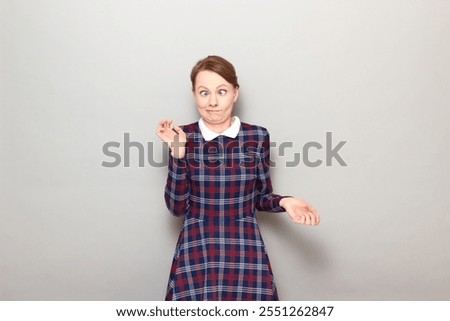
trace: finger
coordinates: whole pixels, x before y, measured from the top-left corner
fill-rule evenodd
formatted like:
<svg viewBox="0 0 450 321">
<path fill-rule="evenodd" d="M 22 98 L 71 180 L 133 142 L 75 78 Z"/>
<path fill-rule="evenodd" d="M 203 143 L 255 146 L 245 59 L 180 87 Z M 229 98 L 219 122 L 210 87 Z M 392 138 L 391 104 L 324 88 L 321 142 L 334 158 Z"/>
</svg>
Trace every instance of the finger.
<svg viewBox="0 0 450 321">
<path fill-rule="evenodd" d="M 311 219 L 311 225 L 317 225 L 319 221 L 319 218 L 317 213 L 315 209 L 309 204 L 307 206 Z"/>
<path fill-rule="evenodd" d="M 309 212 L 306 216 L 305 214 L 305 224 L 307 225 L 311 225 L 312 222 L 311 217 L 309 214 Z"/>
<path fill-rule="evenodd" d="M 305 224 L 305 216 L 299 213 L 297 213 L 297 215 L 295 217 L 295 222 L 299 224 Z"/>
<path fill-rule="evenodd" d="M 318 225 L 319 221 L 319 219 L 317 215 L 318 214 L 313 213 L 314 223 L 313 225 Z"/>
<path fill-rule="evenodd" d="M 313 216 L 309 213 L 307 214 L 306 215 L 306 225 L 314 225 L 314 220 Z"/>
<path fill-rule="evenodd" d="M 304 215 L 302 215 L 300 219 L 301 224 L 306 224 L 306 216 Z"/>
<path fill-rule="evenodd" d="M 313 212 L 315 216 L 316 224 L 314 225 L 318 225 L 320 222 L 320 217 L 318 213 L 317 213 L 315 209 L 313 209 Z"/>
<path fill-rule="evenodd" d="M 165 119 L 163 122 L 163 126 L 164 128 L 168 128 L 170 124 L 171 120 Z"/>
<path fill-rule="evenodd" d="M 164 124 L 165 124 L 169 121 L 166 119 L 161 120 L 158 124 L 160 126 L 164 126 Z"/>
<path fill-rule="evenodd" d="M 312 208 L 308 213 L 309 218 L 310 216 L 310 220 L 311 224 L 309 225 L 316 225 L 316 216 L 313 211 Z"/>
<path fill-rule="evenodd" d="M 162 126 L 164 125 L 158 125 L 157 130 L 156 128 L 156 133 L 158 136 L 163 135 L 163 134 L 165 131 L 164 127 Z"/>
<path fill-rule="evenodd" d="M 180 133 L 184 133 L 182 129 L 178 126 L 176 124 L 172 124 L 172 128 L 175 132 L 179 134 Z"/>
<path fill-rule="evenodd" d="M 160 131 L 164 130 L 164 129 L 166 126 L 167 121 L 169 120 L 166 119 L 161 120 L 158 124 L 158 128 L 157 126 L 158 131 Z"/>
</svg>

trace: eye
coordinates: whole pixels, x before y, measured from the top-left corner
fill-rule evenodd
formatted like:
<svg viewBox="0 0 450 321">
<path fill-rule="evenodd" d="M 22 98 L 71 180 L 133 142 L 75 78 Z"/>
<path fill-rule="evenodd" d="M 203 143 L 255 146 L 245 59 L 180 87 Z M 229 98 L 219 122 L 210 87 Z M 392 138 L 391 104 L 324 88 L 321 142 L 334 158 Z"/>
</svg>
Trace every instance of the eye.
<svg viewBox="0 0 450 321">
<path fill-rule="evenodd" d="M 227 90 L 223 89 L 221 89 L 218 91 L 219 95 L 223 96 L 227 94 Z"/>
<path fill-rule="evenodd" d="M 199 95 L 203 97 L 207 96 L 208 94 L 209 93 L 205 90 L 203 90 L 199 92 Z"/>
</svg>

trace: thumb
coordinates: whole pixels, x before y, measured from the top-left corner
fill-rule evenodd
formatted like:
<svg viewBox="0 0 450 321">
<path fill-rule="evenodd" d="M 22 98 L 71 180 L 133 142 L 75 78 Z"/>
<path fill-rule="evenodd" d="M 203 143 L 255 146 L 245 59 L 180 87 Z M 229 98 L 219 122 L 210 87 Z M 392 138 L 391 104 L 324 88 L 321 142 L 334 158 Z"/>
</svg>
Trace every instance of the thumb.
<svg viewBox="0 0 450 321">
<path fill-rule="evenodd" d="M 175 132 L 179 133 L 183 133 L 183 130 L 178 126 L 174 124 L 172 124 L 172 128 Z"/>
<path fill-rule="evenodd" d="M 183 141 L 185 140 L 187 135 L 186 134 L 181 127 L 174 125 L 173 127 L 173 131 L 177 133 L 180 137 Z"/>
</svg>

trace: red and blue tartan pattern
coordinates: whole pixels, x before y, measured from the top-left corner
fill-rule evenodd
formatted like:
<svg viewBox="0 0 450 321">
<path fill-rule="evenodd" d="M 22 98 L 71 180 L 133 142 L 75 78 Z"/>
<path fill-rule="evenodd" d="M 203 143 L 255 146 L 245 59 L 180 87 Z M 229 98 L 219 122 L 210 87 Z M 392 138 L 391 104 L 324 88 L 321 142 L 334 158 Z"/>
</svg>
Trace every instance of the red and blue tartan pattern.
<svg viewBox="0 0 450 321">
<path fill-rule="evenodd" d="M 256 211 L 282 212 L 279 202 L 282 196 L 273 193 L 269 174 L 270 154 L 270 141 L 268 131 L 263 127 L 242 123 L 237 138 L 230 138 L 222 135 L 208 142 L 204 140 L 197 122 L 182 127 L 187 134 L 186 155 L 182 160 L 169 156 L 168 175 L 165 191 L 165 201 L 170 212 L 176 216 L 184 216 L 184 223 L 178 239 L 172 264 L 166 296 L 166 300 L 279 300 L 269 260 L 255 216 Z"/>
</svg>

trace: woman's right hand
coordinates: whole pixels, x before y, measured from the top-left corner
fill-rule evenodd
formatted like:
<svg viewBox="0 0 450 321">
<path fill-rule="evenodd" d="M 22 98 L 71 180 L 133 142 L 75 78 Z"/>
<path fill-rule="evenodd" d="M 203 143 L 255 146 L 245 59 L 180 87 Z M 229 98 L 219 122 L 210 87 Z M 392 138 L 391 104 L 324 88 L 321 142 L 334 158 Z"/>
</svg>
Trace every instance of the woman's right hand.
<svg viewBox="0 0 450 321">
<path fill-rule="evenodd" d="M 164 119 L 158 123 L 156 134 L 163 142 L 167 144 L 170 149 L 172 156 L 176 158 L 183 158 L 185 155 L 185 145 L 187 141 L 186 135 L 182 129 L 178 126 L 174 124 L 172 120 Z"/>
</svg>

